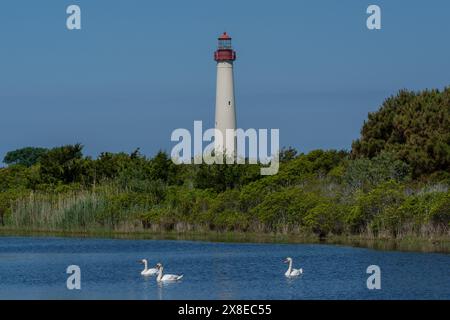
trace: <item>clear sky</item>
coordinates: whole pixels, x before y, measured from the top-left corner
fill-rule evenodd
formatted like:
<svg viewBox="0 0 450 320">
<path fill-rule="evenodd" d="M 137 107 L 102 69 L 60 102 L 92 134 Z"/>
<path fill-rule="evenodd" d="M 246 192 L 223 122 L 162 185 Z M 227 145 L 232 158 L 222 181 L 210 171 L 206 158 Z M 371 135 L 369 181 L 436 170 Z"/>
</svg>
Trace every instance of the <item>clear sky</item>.
<svg viewBox="0 0 450 320">
<path fill-rule="evenodd" d="M 76 142 L 84 143 L 86 154 L 96 156 L 102 151 L 132 151 L 138 146 L 146 155 L 152 155 L 159 149 L 171 150 L 170 133 L 177 128 L 193 128 L 193 120 L 203 120 L 205 125 L 212 128 L 214 121 L 215 87 L 215 63 L 213 59 L 217 36 L 225 30 L 231 34 L 238 58 L 235 64 L 236 99 L 238 128 L 280 128 L 280 145 L 290 145 L 304 151 L 320 148 L 350 148 L 368 112 L 376 110 L 386 97 L 402 89 L 442 88 L 450 84 L 450 0 L 414 1 L 314 0 L 306 1 L 180 0 L 176 1 L 116 0 L 1 0 L 0 9 L 0 159 L 7 151 L 27 146 L 51 147 Z M 66 27 L 66 7 L 71 4 L 80 5 L 82 12 L 82 31 L 69 31 Z M 366 26 L 366 10 L 369 4 L 378 4 L 382 10 L 382 30 L 370 32 Z"/>
</svg>

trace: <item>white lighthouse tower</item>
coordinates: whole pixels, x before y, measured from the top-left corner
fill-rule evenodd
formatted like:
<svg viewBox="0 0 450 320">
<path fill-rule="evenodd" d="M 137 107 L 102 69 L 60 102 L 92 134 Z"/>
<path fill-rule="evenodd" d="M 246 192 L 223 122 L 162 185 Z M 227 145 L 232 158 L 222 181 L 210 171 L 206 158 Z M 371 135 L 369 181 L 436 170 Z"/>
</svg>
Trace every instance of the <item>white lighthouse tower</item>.
<svg viewBox="0 0 450 320">
<path fill-rule="evenodd" d="M 226 136 L 227 129 L 231 129 L 234 132 L 236 128 L 236 115 L 234 91 L 233 63 L 236 58 L 236 54 L 231 45 L 231 38 L 225 31 L 218 39 L 218 49 L 215 51 L 214 58 L 217 63 L 216 103 L 215 112 L 215 127 L 222 135 L 222 139 L 215 138 L 215 151 L 228 156 L 235 156 L 236 152 L 236 140 L 235 136 L 227 141 Z"/>
</svg>

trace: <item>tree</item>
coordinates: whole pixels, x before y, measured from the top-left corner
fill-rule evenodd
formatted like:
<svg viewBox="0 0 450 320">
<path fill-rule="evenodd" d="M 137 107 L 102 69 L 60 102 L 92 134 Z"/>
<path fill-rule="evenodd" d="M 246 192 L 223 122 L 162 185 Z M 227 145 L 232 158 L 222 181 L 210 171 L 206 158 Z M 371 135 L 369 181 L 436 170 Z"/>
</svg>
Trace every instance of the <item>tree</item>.
<svg viewBox="0 0 450 320">
<path fill-rule="evenodd" d="M 353 158 L 367 157 L 371 159 L 384 151 L 389 151 L 398 159 L 404 161 L 412 167 L 413 178 L 439 171 L 450 171 L 450 87 L 443 91 L 435 90 L 428 90 L 416 93 L 404 90 L 399 92 L 397 96 L 389 97 L 377 112 L 369 114 L 367 122 L 363 125 L 360 138 L 353 142 L 352 149 Z"/>
<path fill-rule="evenodd" d="M 83 158 L 82 150 L 83 146 L 79 143 L 74 145 L 67 145 L 52 149 L 40 157 L 41 166 L 40 169 L 42 180 L 48 183 L 56 183 L 60 182 L 64 183 L 85 182 L 92 179 L 91 174 L 93 174 L 91 170 L 92 168 L 90 159 Z"/>
<path fill-rule="evenodd" d="M 118 153 L 102 152 L 97 159 L 94 164 L 95 170 L 96 180 L 101 181 L 105 179 L 113 179 L 119 176 L 119 174 L 131 165 L 131 160 L 129 155 L 125 153 Z"/>
<path fill-rule="evenodd" d="M 5 156 L 3 162 L 8 165 L 18 164 L 23 165 L 27 167 L 30 167 L 38 162 L 42 155 L 46 153 L 49 150 L 45 148 L 26 147 L 26 148 L 19 149 L 12 151 L 8 152 Z"/>
<path fill-rule="evenodd" d="M 353 190 L 361 189 L 363 190 L 367 190 L 381 183 L 391 180 L 399 182 L 407 181 L 410 176 L 410 167 L 402 161 L 395 158 L 394 154 L 387 152 L 383 152 L 372 159 L 365 158 L 361 158 L 350 161 L 346 164 L 345 172 L 343 178 L 346 184 Z"/>
<path fill-rule="evenodd" d="M 293 159 L 297 156 L 298 153 L 296 149 L 292 147 L 288 147 L 286 148 L 282 148 L 280 152 L 279 159 L 280 162 L 287 162 Z"/>
<path fill-rule="evenodd" d="M 150 175 L 153 180 L 161 180 L 165 182 L 167 182 L 171 173 L 172 165 L 174 165 L 169 157 L 165 152 L 160 150 L 156 155 L 151 161 L 150 171 Z"/>
<path fill-rule="evenodd" d="M 401 217 L 398 213 L 399 209 L 406 197 L 403 186 L 394 180 L 391 180 L 380 184 L 369 192 L 365 194 L 360 192 L 356 196 L 356 203 L 354 207 L 347 212 L 346 219 L 347 222 L 352 231 L 361 232 L 369 225 L 374 232 L 382 231 L 384 229 L 389 229 L 394 232 L 396 227 L 397 229 Z M 393 218 L 397 218 L 393 224 Z"/>
</svg>

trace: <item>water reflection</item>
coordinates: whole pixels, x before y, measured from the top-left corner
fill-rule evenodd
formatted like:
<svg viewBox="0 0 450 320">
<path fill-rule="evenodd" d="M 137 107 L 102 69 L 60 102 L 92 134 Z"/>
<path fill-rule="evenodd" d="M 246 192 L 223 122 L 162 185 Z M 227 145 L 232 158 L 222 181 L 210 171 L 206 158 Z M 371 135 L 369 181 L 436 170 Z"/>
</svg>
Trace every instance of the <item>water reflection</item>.
<svg viewBox="0 0 450 320">
<path fill-rule="evenodd" d="M 157 285 L 157 300 L 164 300 L 163 292 L 164 288 L 163 289 L 164 285 L 164 284 L 160 282 L 158 282 Z"/>
<path fill-rule="evenodd" d="M 165 240 L 188 241 L 209 241 L 231 243 L 269 243 L 298 244 L 336 244 L 349 246 L 369 248 L 379 250 L 415 251 L 424 252 L 450 253 L 450 241 L 447 239 L 393 239 L 368 239 L 356 237 L 318 238 L 305 238 L 300 235 L 286 235 L 234 233 L 207 232 L 203 233 L 188 232 L 182 233 L 175 233 L 167 232 L 163 233 L 145 232 L 133 232 L 127 233 L 107 231 L 95 233 L 47 232 L 5 230 L 0 228 L 0 236 L 23 236 L 46 237 L 58 236 L 82 238 L 99 238 L 133 240 Z"/>
</svg>

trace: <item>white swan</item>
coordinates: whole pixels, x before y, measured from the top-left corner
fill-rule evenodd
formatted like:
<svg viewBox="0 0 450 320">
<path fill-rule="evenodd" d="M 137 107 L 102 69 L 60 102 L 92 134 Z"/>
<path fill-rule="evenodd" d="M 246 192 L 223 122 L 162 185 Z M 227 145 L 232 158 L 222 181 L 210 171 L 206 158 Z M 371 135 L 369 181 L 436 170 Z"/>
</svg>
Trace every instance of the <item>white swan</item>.
<svg viewBox="0 0 450 320">
<path fill-rule="evenodd" d="M 146 259 L 141 259 L 143 260 L 139 260 L 141 261 L 139 262 L 144 264 L 144 270 L 142 270 L 141 275 L 146 276 L 152 276 L 157 274 L 158 272 L 158 268 L 148 268 L 148 263 Z"/>
<path fill-rule="evenodd" d="M 163 267 L 161 263 L 159 263 L 156 265 L 158 269 L 158 274 L 157 279 L 156 277 L 157 282 L 176 281 L 180 280 L 183 276 L 184 275 L 179 275 L 167 274 L 163 275 Z"/>
<path fill-rule="evenodd" d="M 289 257 L 288 256 L 284 262 L 289 264 L 288 270 L 285 272 L 285 276 L 288 277 L 293 277 L 298 276 L 304 273 L 302 268 L 298 269 L 296 269 L 292 268 L 293 261 L 292 258 Z"/>
</svg>

